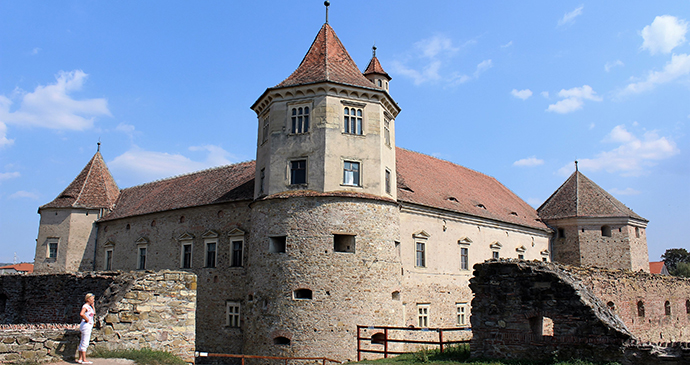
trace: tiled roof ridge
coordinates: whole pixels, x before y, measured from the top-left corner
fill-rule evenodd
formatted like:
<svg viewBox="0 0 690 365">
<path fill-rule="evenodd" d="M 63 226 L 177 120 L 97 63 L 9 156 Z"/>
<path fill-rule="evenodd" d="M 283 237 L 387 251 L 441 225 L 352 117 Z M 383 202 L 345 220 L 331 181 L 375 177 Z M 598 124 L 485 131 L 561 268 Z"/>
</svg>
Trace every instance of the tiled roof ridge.
<svg viewBox="0 0 690 365">
<path fill-rule="evenodd" d="M 89 163 L 88 171 L 80 190 L 76 198 L 74 203 L 71 205 L 75 206 L 79 206 L 80 204 L 80 200 L 82 196 L 82 194 L 89 181 L 89 179 L 93 170 L 94 166 L 94 164 L 96 161 L 97 156 L 101 156 L 100 151 L 97 151 L 95 155 L 94 155 Z"/>
<path fill-rule="evenodd" d="M 536 209 L 538 212 L 542 210 L 553 198 L 559 194 L 570 181 L 570 180 L 574 178 L 575 173 L 574 173 L 569 176 L 569 178 L 564 181 L 545 201 Z M 578 200 L 576 195 L 576 212 L 577 210 L 577 200 Z"/>
<path fill-rule="evenodd" d="M 238 162 L 236 163 L 212 167 L 201 170 L 194 171 L 171 176 L 170 177 L 162 178 L 144 183 L 128 187 L 120 190 L 122 191 L 130 189 L 144 187 L 148 185 L 155 184 L 193 175 L 210 172 L 210 171 L 222 169 L 240 165 L 247 164 L 254 162 L 256 160 L 248 160 L 246 161 Z"/>
<path fill-rule="evenodd" d="M 620 212 L 622 216 L 625 216 L 638 219 L 639 218 L 643 218 L 635 213 L 632 209 L 628 207 L 623 203 L 614 197 L 604 189 L 583 174 L 576 170 L 578 180 L 575 182 L 579 184 L 579 180 L 579 176 L 582 176 L 587 183 L 591 184 L 601 192 L 603 196 L 614 208 Z M 578 200 L 579 198 L 579 187 L 578 189 Z M 579 203 L 577 208 L 579 209 Z M 579 216 L 579 211 L 577 212 Z"/>
<path fill-rule="evenodd" d="M 467 167 L 458 164 L 448 160 L 420 152 L 397 146 L 396 145 L 396 149 L 399 149 L 431 158 L 441 161 L 466 170 L 470 171 L 497 181 L 495 177 Z"/>
</svg>

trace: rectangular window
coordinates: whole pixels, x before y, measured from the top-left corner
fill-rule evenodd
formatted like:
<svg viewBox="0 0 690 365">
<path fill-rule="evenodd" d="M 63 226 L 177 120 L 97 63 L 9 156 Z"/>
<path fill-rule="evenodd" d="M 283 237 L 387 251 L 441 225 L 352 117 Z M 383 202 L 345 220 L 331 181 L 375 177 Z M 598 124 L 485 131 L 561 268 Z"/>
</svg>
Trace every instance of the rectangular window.
<svg viewBox="0 0 690 365">
<path fill-rule="evenodd" d="M 518 259 L 520 260 L 524 260 L 524 254 L 518 254 Z"/>
<path fill-rule="evenodd" d="M 557 231 L 557 238 L 565 238 L 565 232 L 563 228 L 558 228 Z"/>
<path fill-rule="evenodd" d="M 425 243 L 421 242 L 416 242 L 416 266 L 419 267 L 426 267 L 425 256 Z"/>
<path fill-rule="evenodd" d="M 112 270 L 112 262 L 113 250 L 111 249 L 105 251 L 105 270 L 107 271 Z"/>
<path fill-rule="evenodd" d="M 286 251 L 286 236 L 278 236 L 274 237 L 270 237 L 269 248 L 269 252 L 274 253 L 285 253 Z"/>
<path fill-rule="evenodd" d="M 492 258 L 495 259 L 499 259 L 499 252 L 497 251 L 493 251 L 492 254 Z"/>
<path fill-rule="evenodd" d="M 359 162 L 344 161 L 344 165 L 343 184 L 345 185 L 360 186 L 360 166 Z"/>
<path fill-rule="evenodd" d="M 58 242 L 49 242 L 48 245 L 48 251 L 47 258 L 49 258 L 53 259 L 57 258 L 58 248 Z"/>
<path fill-rule="evenodd" d="M 468 311 L 468 303 L 464 302 L 461 303 L 456 303 L 456 305 L 457 325 L 462 326 L 464 326 L 468 324 Z"/>
<path fill-rule="evenodd" d="M 334 252 L 342 252 L 355 253 L 355 235 L 334 234 Z"/>
<path fill-rule="evenodd" d="M 310 109 L 307 105 L 307 107 L 295 107 L 291 109 L 291 133 L 294 134 L 309 133 L 309 115 Z"/>
<path fill-rule="evenodd" d="M 418 326 L 422 328 L 428 328 L 429 326 L 429 319 L 428 321 L 429 313 L 429 309 L 430 305 L 428 304 L 419 304 L 417 305 L 418 315 Z"/>
<path fill-rule="evenodd" d="M 306 160 L 297 160 L 290 162 L 290 184 L 306 184 Z"/>
<path fill-rule="evenodd" d="M 243 245 L 243 241 L 239 240 L 235 241 L 232 241 L 232 259 L 231 266 L 236 267 L 241 267 L 242 265 L 242 257 Z"/>
<path fill-rule="evenodd" d="M 238 328 L 240 327 L 240 303 L 236 302 L 226 302 L 226 326 Z"/>
<path fill-rule="evenodd" d="M 362 119 L 362 109 L 356 108 L 344 107 L 344 133 L 361 135 L 363 134 Z"/>
<path fill-rule="evenodd" d="M 265 169 L 261 169 L 260 172 L 260 182 L 259 193 L 260 195 L 264 194 L 264 190 L 265 174 Z"/>
<path fill-rule="evenodd" d="M 387 194 L 391 194 L 391 174 L 390 170 L 386 169 L 385 172 L 385 189 Z"/>
<path fill-rule="evenodd" d="M 391 146 L 390 133 L 390 121 L 387 119 L 385 119 L 384 124 L 384 137 L 386 146 Z"/>
<path fill-rule="evenodd" d="M 206 266 L 204 267 L 211 268 L 215 268 L 216 266 L 216 250 L 217 242 L 215 241 L 207 241 L 206 244 Z"/>
<path fill-rule="evenodd" d="M 138 270 L 145 270 L 146 268 L 147 248 L 145 247 L 139 247 L 138 250 L 138 267 L 137 265 Z"/>
<path fill-rule="evenodd" d="M 190 242 L 188 243 L 184 243 L 182 244 L 181 253 L 181 268 L 186 269 L 190 269 L 192 266 L 192 243 Z"/>
<path fill-rule="evenodd" d="M 269 130 L 269 118 L 267 117 L 263 119 L 262 141 L 262 143 L 264 143 L 268 140 Z"/>
<path fill-rule="evenodd" d="M 461 265 L 461 269 L 464 270 L 468 270 L 469 268 L 468 251 L 470 250 L 467 248 L 461 248 L 460 251 Z"/>
</svg>

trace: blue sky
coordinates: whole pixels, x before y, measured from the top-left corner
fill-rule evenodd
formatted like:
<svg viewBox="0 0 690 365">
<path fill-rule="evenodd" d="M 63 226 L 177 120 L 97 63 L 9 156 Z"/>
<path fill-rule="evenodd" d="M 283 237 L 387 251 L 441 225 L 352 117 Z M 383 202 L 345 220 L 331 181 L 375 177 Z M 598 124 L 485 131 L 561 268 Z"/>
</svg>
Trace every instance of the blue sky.
<svg viewBox="0 0 690 365">
<path fill-rule="evenodd" d="M 650 222 L 647 231 L 650 260 L 656 260 L 668 248 L 689 246 L 685 229 L 690 219 L 690 148 L 687 135 L 690 118 L 690 4 L 686 1 L 545 1 L 523 2 L 401 1 L 332 1 L 329 22 L 361 70 L 368 64 L 374 43 L 383 68 L 393 77 L 389 91 L 403 109 L 396 122 L 396 145 L 458 163 L 494 177 L 536 208 L 573 173 L 576 158 L 582 172 Z M 326 17 L 322 1 L 215 1 L 193 2 L 18 1 L 0 0 L 0 262 L 33 261 L 39 218 L 37 207 L 51 201 L 72 181 L 96 151 L 96 143 L 101 140 L 101 151 L 120 188 L 205 168 L 255 159 L 257 118 L 249 108 L 265 89 L 280 83 L 298 66 Z"/>
</svg>

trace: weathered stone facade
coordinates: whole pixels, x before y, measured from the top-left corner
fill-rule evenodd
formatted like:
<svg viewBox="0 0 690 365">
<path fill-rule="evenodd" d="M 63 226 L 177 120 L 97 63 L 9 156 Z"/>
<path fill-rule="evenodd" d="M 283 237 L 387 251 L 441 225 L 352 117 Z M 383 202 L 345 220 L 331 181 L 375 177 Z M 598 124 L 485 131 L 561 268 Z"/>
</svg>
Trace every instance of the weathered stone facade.
<svg viewBox="0 0 690 365">
<path fill-rule="evenodd" d="M 512 261 L 492 261 L 475 265 L 475 275 L 470 285 L 474 293 L 472 323 L 473 327 L 472 356 L 479 357 L 525 359 L 538 361 L 573 358 L 594 361 L 617 361 L 626 364 L 648 364 L 650 359 L 660 361 L 662 357 L 680 364 L 690 361 L 688 346 L 690 336 L 687 332 L 690 300 L 690 280 L 665 277 L 639 272 L 615 271 L 559 265 L 553 263 Z M 668 300 L 673 302 L 671 311 L 686 310 L 672 315 L 645 313 L 642 320 L 630 311 L 631 303 L 636 309 L 637 298 L 644 298 L 649 302 L 657 304 Z M 649 338 L 649 327 L 653 327 L 667 339 Z M 658 342 L 660 346 L 642 344 L 647 341 Z M 654 323 L 635 326 L 634 322 Z M 649 309 L 659 310 L 658 305 Z"/>
<path fill-rule="evenodd" d="M 112 350 L 149 348 L 174 353 L 189 361 L 193 359 L 195 347 L 196 275 L 185 272 L 162 271 L 155 273 L 149 272 L 3 276 L 1 292 L 12 294 L 4 299 L 4 317 L 0 339 L 0 361 L 52 361 L 73 358 L 80 338 L 79 327 L 79 313 L 86 293 L 91 292 L 97 296 L 95 322 L 90 349 L 101 348 Z M 62 323 L 58 324 L 45 324 L 45 322 Z"/>
</svg>

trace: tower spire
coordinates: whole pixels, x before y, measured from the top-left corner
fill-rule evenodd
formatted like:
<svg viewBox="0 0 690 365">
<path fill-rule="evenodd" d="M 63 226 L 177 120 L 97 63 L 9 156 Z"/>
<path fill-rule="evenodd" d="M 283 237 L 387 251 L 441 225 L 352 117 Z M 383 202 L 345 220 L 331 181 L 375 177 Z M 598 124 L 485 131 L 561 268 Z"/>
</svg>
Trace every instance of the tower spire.
<svg viewBox="0 0 690 365">
<path fill-rule="evenodd" d="M 579 171 L 578 168 L 578 162 L 576 159 L 574 162 L 575 164 L 576 172 Z"/>
<path fill-rule="evenodd" d="M 329 23 L 328 18 L 328 14 L 330 3 L 330 1 L 326 1 L 328 0 L 324 1 L 324 4 L 326 8 L 326 19 L 325 23 L 327 24 Z"/>
</svg>

